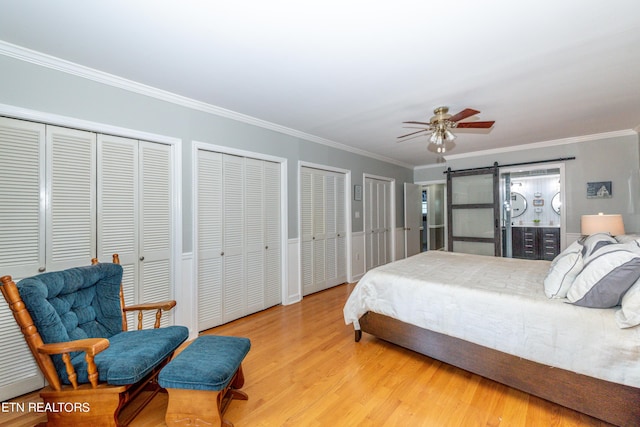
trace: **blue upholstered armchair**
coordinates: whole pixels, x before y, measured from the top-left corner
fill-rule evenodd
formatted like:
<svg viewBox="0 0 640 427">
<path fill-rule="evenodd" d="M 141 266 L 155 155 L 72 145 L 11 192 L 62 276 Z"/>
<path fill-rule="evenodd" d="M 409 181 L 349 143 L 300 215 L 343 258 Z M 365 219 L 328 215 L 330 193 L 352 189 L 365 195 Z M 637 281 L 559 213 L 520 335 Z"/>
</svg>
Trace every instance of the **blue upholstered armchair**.
<svg viewBox="0 0 640 427">
<path fill-rule="evenodd" d="M 181 326 L 158 327 L 161 314 L 157 315 L 156 328 L 128 331 L 123 313 L 121 290 L 122 267 L 114 263 L 97 263 L 90 266 L 73 268 L 62 271 L 45 273 L 22 280 L 16 285 L 9 276 L 2 277 L 2 291 L 40 368 L 49 384 L 41 393 L 44 400 L 54 404 L 46 406 L 55 409 L 77 402 L 83 404 L 81 411 L 48 411 L 48 425 L 125 425 L 131 420 L 119 420 L 119 414 L 123 407 L 143 390 L 153 390 L 143 404 L 147 404 L 159 389 L 155 377 L 172 356 L 174 350 L 188 338 L 188 328 Z M 134 309 L 152 309 L 160 313 L 175 306 L 174 300 L 157 305 L 145 304 Z"/>
</svg>

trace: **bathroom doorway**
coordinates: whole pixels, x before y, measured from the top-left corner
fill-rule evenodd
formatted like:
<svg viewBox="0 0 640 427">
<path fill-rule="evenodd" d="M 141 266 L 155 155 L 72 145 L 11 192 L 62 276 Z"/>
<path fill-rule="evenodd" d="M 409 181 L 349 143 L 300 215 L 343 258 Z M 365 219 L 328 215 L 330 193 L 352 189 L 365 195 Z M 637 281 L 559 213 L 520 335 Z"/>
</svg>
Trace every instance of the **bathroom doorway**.
<svg viewBox="0 0 640 427">
<path fill-rule="evenodd" d="M 563 246 L 565 222 L 563 209 L 564 197 L 563 191 L 564 175 L 564 164 L 557 164 L 544 167 L 536 166 L 528 168 L 501 169 L 500 174 L 500 189 L 502 204 L 501 210 L 502 238 L 502 256 L 514 258 L 551 260 L 557 256 Z"/>
<path fill-rule="evenodd" d="M 421 251 L 434 250 L 444 250 L 446 247 L 446 225 L 445 221 L 446 217 L 445 213 L 446 201 L 446 187 L 445 183 L 435 183 L 422 186 L 422 216 L 421 239 Z"/>
</svg>

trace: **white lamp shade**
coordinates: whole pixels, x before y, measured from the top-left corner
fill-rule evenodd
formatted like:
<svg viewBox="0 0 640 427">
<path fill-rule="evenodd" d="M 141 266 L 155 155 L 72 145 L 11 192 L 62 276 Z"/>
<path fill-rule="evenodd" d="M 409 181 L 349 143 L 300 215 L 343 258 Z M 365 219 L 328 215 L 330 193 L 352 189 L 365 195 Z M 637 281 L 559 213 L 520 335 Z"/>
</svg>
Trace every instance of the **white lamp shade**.
<svg viewBox="0 0 640 427">
<path fill-rule="evenodd" d="M 619 214 L 610 214 L 606 215 L 600 212 L 598 215 L 583 215 L 581 218 L 581 235 L 590 235 L 598 233 L 608 233 L 613 236 L 622 235 L 625 233 L 622 216 Z"/>
</svg>

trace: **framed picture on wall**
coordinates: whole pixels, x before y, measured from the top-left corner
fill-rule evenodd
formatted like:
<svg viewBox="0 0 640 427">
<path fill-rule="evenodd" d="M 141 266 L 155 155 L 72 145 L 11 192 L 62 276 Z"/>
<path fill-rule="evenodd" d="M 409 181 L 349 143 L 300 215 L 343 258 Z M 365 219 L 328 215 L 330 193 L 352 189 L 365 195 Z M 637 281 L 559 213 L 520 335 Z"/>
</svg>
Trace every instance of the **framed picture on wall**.
<svg viewBox="0 0 640 427">
<path fill-rule="evenodd" d="M 602 182 L 587 182 L 587 198 L 612 198 L 612 181 L 604 181 Z"/>
</svg>

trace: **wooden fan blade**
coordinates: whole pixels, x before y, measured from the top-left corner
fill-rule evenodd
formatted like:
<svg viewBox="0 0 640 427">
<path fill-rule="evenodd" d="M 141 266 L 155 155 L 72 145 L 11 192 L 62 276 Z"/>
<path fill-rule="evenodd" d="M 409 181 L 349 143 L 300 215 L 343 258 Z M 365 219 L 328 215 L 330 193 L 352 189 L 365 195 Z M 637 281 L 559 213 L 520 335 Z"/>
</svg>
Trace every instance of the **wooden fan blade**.
<svg viewBox="0 0 640 427">
<path fill-rule="evenodd" d="M 430 126 L 433 124 L 426 122 L 411 121 L 402 122 L 405 124 L 417 124 Z"/>
<path fill-rule="evenodd" d="M 425 132 L 430 131 L 427 129 L 423 129 L 421 130 L 404 135 L 397 137 L 397 139 L 400 139 L 413 135 L 423 132 Z M 399 140 L 398 142 L 400 142 Z"/>
<path fill-rule="evenodd" d="M 396 141 L 398 143 L 402 143 L 413 140 L 413 139 L 420 138 L 424 136 L 423 134 L 420 134 L 412 136 Z"/>
<path fill-rule="evenodd" d="M 488 128 L 492 127 L 495 122 L 496 121 L 477 121 L 479 122 L 474 122 L 458 123 L 456 127 L 457 128 Z"/>
<path fill-rule="evenodd" d="M 479 113 L 481 112 L 473 109 L 467 108 L 452 116 L 448 119 L 449 121 L 454 122 L 461 120 Z"/>
</svg>

